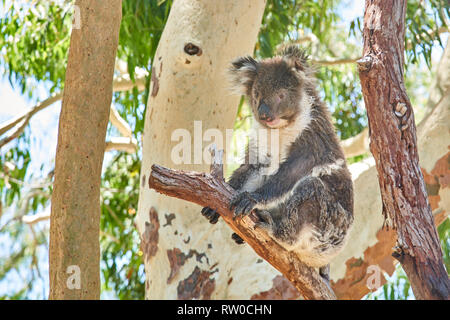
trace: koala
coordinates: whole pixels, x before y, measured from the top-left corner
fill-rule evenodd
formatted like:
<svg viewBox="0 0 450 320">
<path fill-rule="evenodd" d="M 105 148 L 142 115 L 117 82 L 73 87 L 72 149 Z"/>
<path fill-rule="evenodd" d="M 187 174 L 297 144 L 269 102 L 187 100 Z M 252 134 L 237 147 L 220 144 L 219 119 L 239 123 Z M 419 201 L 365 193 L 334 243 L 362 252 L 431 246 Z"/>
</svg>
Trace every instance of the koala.
<svg viewBox="0 0 450 320">
<path fill-rule="evenodd" d="M 231 201 L 230 206 L 237 218 L 253 213 L 258 219 L 256 226 L 267 231 L 270 236 L 286 249 L 295 252 L 304 263 L 312 267 L 318 267 L 321 275 L 329 280 L 329 263 L 345 245 L 353 219 L 353 187 L 350 173 L 327 108 L 318 95 L 313 70 L 309 65 L 306 54 L 296 46 L 288 46 L 277 56 L 259 61 L 249 57 L 240 57 L 232 62 L 229 72 L 234 91 L 238 94 L 245 95 L 252 109 L 254 117 L 253 132 L 265 132 L 269 135 L 276 130 L 276 139 L 255 139 L 255 134 L 251 135 L 246 151 L 245 161 L 231 176 L 228 182 L 238 193 Z M 213 208 L 205 207 L 201 213 L 212 223 L 216 223 L 220 215 Z M 231 236 L 238 243 L 244 242 L 236 233 Z"/>
</svg>

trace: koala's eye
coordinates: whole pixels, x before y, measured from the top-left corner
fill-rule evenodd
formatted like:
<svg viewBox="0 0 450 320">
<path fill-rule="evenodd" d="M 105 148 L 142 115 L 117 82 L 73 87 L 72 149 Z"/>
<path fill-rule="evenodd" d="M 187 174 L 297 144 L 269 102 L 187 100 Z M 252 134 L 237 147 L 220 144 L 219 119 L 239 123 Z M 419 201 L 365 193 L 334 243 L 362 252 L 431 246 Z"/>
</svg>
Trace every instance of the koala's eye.
<svg viewBox="0 0 450 320">
<path fill-rule="evenodd" d="M 285 94 L 283 93 L 279 93 L 278 95 L 277 93 L 275 100 L 276 98 L 276 103 L 280 103 L 285 97 Z"/>
</svg>

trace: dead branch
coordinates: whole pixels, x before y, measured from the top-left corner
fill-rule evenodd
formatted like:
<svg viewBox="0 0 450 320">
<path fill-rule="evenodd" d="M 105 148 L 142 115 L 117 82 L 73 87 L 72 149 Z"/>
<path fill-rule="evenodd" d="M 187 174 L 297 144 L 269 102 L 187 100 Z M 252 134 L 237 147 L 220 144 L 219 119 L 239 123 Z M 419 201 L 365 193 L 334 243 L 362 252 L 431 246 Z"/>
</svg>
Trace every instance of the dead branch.
<svg viewBox="0 0 450 320">
<path fill-rule="evenodd" d="M 44 221 L 50 219 L 50 213 L 49 211 L 45 211 L 31 216 L 27 215 L 22 216 L 22 222 L 27 223 L 25 224 L 31 225 L 35 224 L 41 221 Z"/>
<path fill-rule="evenodd" d="M 334 292 L 316 271 L 299 260 L 296 254 L 285 249 L 276 242 L 265 232 L 255 227 L 256 216 L 252 215 L 242 218 L 233 219 L 234 215 L 229 209 L 230 200 L 237 192 L 223 180 L 223 170 L 220 153 L 217 157 L 213 151 L 214 163 L 211 167 L 211 174 L 198 172 L 188 172 L 170 169 L 157 165 L 153 165 L 149 180 L 149 186 L 156 191 L 166 195 L 195 203 L 202 206 L 208 206 L 220 213 L 222 218 L 231 228 L 235 232 L 251 246 L 255 252 L 283 274 L 299 291 L 305 299 L 329 300 L 336 299 Z"/>
<path fill-rule="evenodd" d="M 131 128 L 127 122 L 120 115 L 112 103 L 111 106 L 109 120 L 114 127 L 116 127 L 122 136 L 131 138 L 132 136 L 132 132 Z"/>
<path fill-rule="evenodd" d="M 356 61 L 360 58 L 342 58 L 344 59 L 325 60 L 319 60 L 313 59 L 312 58 L 311 63 L 314 64 L 325 66 L 336 65 L 345 64 L 356 63 Z"/>
<path fill-rule="evenodd" d="M 20 136 L 33 116 L 38 112 L 52 105 L 56 102 L 62 99 L 62 93 L 55 93 L 48 98 L 38 103 L 27 111 L 22 114 L 0 124 L 0 136 L 12 129 L 15 128 L 14 131 L 0 141 L 0 148 Z M 136 86 L 140 92 L 145 89 L 145 76 L 136 78 L 134 82 L 130 79 L 128 75 L 124 75 L 114 79 L 113 86 L 113 92 L 127 91 Z M 126 122 L 118 116 L 122 120 L 118 120 L 115 113 L 113 117 L 115 121 L 112 125 L 119 124 L 118 131 L 125 127 L 118 122 Z"/>
</svg>

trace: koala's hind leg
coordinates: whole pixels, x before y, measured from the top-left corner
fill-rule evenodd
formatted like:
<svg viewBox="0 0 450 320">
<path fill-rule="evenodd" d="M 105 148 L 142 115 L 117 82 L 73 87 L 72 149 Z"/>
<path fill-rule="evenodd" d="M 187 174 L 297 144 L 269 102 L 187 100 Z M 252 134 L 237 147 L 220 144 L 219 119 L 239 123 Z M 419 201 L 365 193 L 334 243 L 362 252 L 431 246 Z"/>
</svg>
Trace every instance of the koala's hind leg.
<svg viewBox="0 0 450 320">
<path fill-rule="evenodd" d="M 233 233 L 231 237 L 236 243 L 237 244 L 244 244 L 245 242 L 237 233 Z"/>
<path fill-rule="evenodd" d="M 212 224 L 216 224 L 218 221 L 220 217 L 220 215 L 216 210 L 212 209 L 209 207 L 204 207 L 201 212 L 204 217 Z M 245 242 L 238 234 L 234 233 L 233 233 L 231 237 L 236 243 L 237 244 L 244 244 Z"/>
<path fill-rule="evenodd" d="M 327 265 L 320 268 L 319 269 L 319 273 L 321 277 L 325 280 L 329 282 L 330 280 L 330 264 L 327 264 Z"/>
<path fill-rule="evenodd" d="M 204 207 L 201 211 L 202 215 L 212 224 L 216 224 L 217 223 L 219 218 L 220 218 L 220 214 L 215 210 L 210 208 L 211 207 Z"/>
</svg>

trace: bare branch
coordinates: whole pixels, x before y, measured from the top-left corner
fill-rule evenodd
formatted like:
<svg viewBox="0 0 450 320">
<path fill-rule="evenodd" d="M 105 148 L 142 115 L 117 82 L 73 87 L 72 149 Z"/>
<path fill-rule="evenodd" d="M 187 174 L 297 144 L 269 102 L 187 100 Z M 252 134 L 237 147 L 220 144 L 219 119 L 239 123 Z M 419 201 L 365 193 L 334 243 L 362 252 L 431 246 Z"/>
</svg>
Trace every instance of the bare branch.
<svg viewBox="0 0 450 320">
<path fill-rule="evenodd" d="M 370 148 L 375 160 L 383 205 L 383 213 L 386 225 L 393 227 L 397 234 L 397 248 L 393 255 L 401 264 L 410 281 L 416 299 L 450 299 L 450 282 L 444 266 L 438 233 L 435 227 L 423 174 L 419 165 L 416 128 L 414 122 L 414 113 L 405 89 L 403 64 L 404 56 L 405 18 L 407 1 L 375 0 L 370 2 L 366 0 L 363 32 L 364 42 L 363 58 L 358 63 L 360 80 L 369 122 L 371 143 Z M 372 25 L 376 19 L 376 28 Z"/>
<path fill-rule="evenodd" d="M 20 136 L 31 119 L 32 116 L 38 112 L 48 107 L 58 101 L 62 99 L 62 93 L 58 93 L 51 96 L 45 100 L 35 105 L 31 109 L 16 117 L 1 124 L 0 127 L 0 136 L 4 134 L 16 126 L 17 128 L 14 132 L 1 140 L 0 141 L 0 148 Z M 124 75 L 115 79 L 113 83 L 113 91 L 115 92 L 131 90 L 135 85 L 139 91 L 143 91 L 145 88 L 145 76 L 140 77 L 135 79 L 135 83 L 130 79 L 128 75 Z M 122 127 L 117 130 L 126 129 L 122 122 L 120 126 Z M 117 117 L 117 123 L 121 122 Z M 116 113 L 118 115 L 117 110 Z"/>
<path fill-rule="evenodd" d="M 18 126 L 17 124 L 17 129 L 1 140 L 0 141 L 0 148 L 2 147 L 11 141 L 19 137 L 24 130 L 29 121 L 30 117 L 31 116 L 27 116 Z"/>
<path fill-rule="evenodd" d="M 328 60 L 318 60 L 312 59 L 311 62 L 313 64 L 321 65 L 323 66 L 327 66 L 343 64 L 356 63 L 356 61 L 360 58 L 342 58 L 344 59 Z"/>
<path fill-rule="evenodd" d="M 123 151 L 129 153 L 135 153 L 137 150 L 137 142 L 135 138 L 127 137 L 113 137 L 115 138 L 111 138 L 111 140 L 106 142 L 105 152 L 116 150 L 117 151 Z"/>
<path fill-rule="evenodd" d="M 114 106 L 115 105 L 111 105 L 110 115 L 109 120 L 114 127 L 116 127 L 122 136 L 131 138 L 132 136 L 132 132 L 131 128 L 127 122 L 122 118 Z"/>
<path fill-rule="evenodd" d="M 228 208 L 230 200 L 236 192 L 223 180 L 223 174 L 219 163 L 217 167 L 212 167 L 212 174 L 196 172 L 186 172 L 168 169 L 157 165 L 153 165 L 149 181 L 149 187 L 160 193 L 195 203 L 204 206 L 212 207 L 220 213 L 224 221 L 262 257 L 283 274 L 299 291 L 305 299 L 337 299 L 330 287 L 314 269 L 301 262 L 296 254 L 283 248 L 265 232 L 255 227 L 256 216 L 252 215 L 239 219 L 233 219 L 234 215 Z"/>
<path fill-rule="evenodd" d="M 111 106 L 110 115 L 109 120 L 113 126 L 115 126 L 118 130 L 124 137 L 117 137 L 111 138 L 111 140 L 106 142 L 105 152 L 114 150 L 127 152 L 128 153 L 135 153 L 137 150 L 137 143 L 136 139 L 132 137 L 132 132 L 131 128 L 127 122 L 120 116 L 118 112 L 112 104 Z"/>
<path fill-rule="evenodd" d="M 57 101 L 61 100 L 63 94 L 59 93 L 58 94 L 54 94 L 45 100 L 37 104 L 28 111 L 14 118 L 3 123 L 0 128 L 0 136 L 2 135 L 18 124 L 22 122 L 23 120 L 27 119 L 27 123 L 32 116 L 39 111 L 40 111 L 51 105 Z"/>
<path fill-rule="evenodd" d="M 131 90 L 132 88 L 136 86 L 139 92 L 145 90 L 146 78 L 146 76 L 142 76 L 135 78 L 135 82 L 132 81 L 128 75 L 123 75 L 123 76 L 116 78 L 113 83 L 113 92 L 118 92 Z"/>
<path fill-rule="evenodd" d="M 364 130 L 357 135 L 348 139 L 341 141 L 341 145 L 343 149 L 345 156 L 348 158 L 360 155 L 368 152 L 369 150 L 369 132 L 368 128 L 365 128 Z"/>
<path fill-rule="evenodd" d="M 38 223 L 38 222 L 50 219 L 50 213 L 49 211 L 45 211 L 34 215 L 28 216 L 22 216 L 22 222 L 27 223 L 25 224 L 32 225 Z"/>
</svg>

